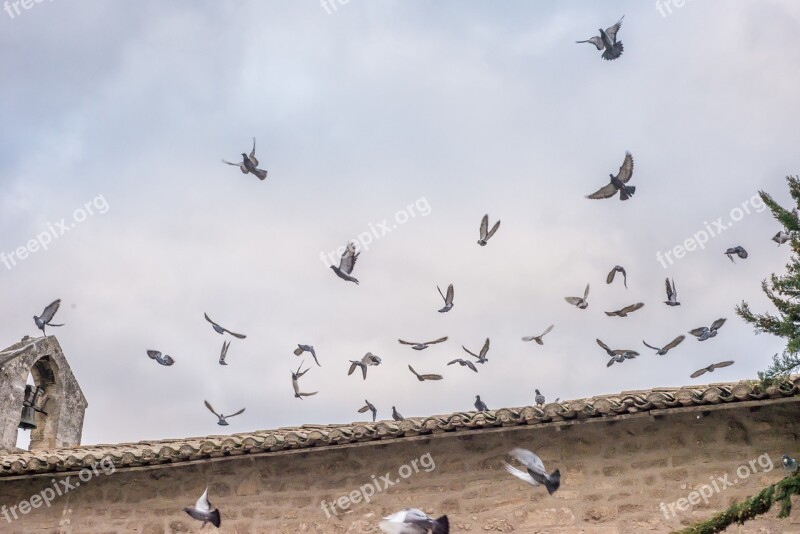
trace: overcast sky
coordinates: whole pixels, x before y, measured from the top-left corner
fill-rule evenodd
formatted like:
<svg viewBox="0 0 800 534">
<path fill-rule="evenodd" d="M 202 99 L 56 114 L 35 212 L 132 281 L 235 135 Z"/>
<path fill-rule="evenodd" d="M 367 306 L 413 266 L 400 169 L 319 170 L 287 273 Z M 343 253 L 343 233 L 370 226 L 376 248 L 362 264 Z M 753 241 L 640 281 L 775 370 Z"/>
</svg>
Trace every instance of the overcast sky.
<svg viewBox="0 0 800 534">
<path fill-rule="evenodd" d="M 492 408 L 530 405 L 537 387 L 552 401 L 630 390 L 753 378 L 784 345 L 778 337 L 758 336 L 733 311 L 744 298 L 758 311 L 771 309 L 759 281 L 784 267 L 791 251 L 769 240 L 780 227 L 752 196 L 762 188 L 789 206 L 784 176 L 800 172 L 798 2 L 694 1 L 660 11 L 653 2 L 330 1 L 326 9 L 318 1 L 54 1 L 0 15 L 0 116 L 0 252 L 10 253 L 63 220 L 70 230 L 9 268 L 0 262 L 0 346 L 39 333 L 30 318 L 56 297 L 63 301 L 54 330 L 88 400 L 83 443 L 107 443 L 364 420 L 356 411 L 367 397 L 387 419 L 394 404 L 407 417 L 470 410 L 476 393 Z M 340 281 L 320 257 L 373 228 L 381 236 L 365 246 L 354 272 L 361 285 Z M 627 150 L 635 158 L 634 199 L 586 200 L 618 170 Z M 623 16 L 624 56 L 609 63 L 590 44 L 577 44 Z M 666 357 L 656 357 L 641 341 L 659 345 L 720 317 L 729 318 L 718 337 L 702 343 L 690 337 Z M 293 397 L 289 371 L 302 363 L 292 352 L 298 342 L 315 345 L 321 362 L 300 380 L 303 389 L 320 393 L 302 401 Z M 731 227 L 673 263 L 656 258 L 720 219 Z M 266 182 L 219 162 L 249 151 L 255 135 Z M 477 374 L 446 362 L 465 355 L 462 344 L 475 351 L 490 337 L 489 361 Z M 226 368 L 216 362 L 223 340 L 203 319 L 203 312 L 248 339 L 232 341 Z M 608 368 L 596 337 L 614 347 L 641 350 L 642 357 Z M 371 350 L 384 360 L 366 379 L 346 375 L 349 363 Z M 483 214 L 503 224 L 486 248 L 476 244 Z M 223 430 L 203 407 L 204 398 L 224 413 L 248 409 Z M 397 343 L 398 338 L 422 341 L 448 335 L 449 341 L 419 353 Z M 436 285 L 455 284 L 455 309 L 442 315 Z M 663 304 L 665 276 L 674 277 L 683 306 L 671 309 Z M 737 364 L 693 381 L 688 375 L 697 368 L 730 358 Z M 604 280 L 615 263 L 628 269 L 628 289 Z M 567 305 L 563 297 L 579 294 L 592 283 L 587 311 Z M 646 306 L 624 320 L 603 314 L 639 300 Z M 169 369 L 147 358 L 146 349 L 162 350 L 177 360 Z M 751 255 L 733 265 L 722 251 L 740 243 Z M 444 381 L 419 383 L 406 365 L 444 376 Z M 543 347 L 519 340 L 555 323 Z"/>
</svg>

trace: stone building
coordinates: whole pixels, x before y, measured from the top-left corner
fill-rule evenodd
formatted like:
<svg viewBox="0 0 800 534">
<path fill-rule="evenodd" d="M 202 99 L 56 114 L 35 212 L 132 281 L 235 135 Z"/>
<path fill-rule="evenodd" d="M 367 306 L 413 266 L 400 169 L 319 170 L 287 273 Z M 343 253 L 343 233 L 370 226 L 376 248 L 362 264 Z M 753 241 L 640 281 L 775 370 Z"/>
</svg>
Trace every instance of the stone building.
<svg viewBox="0 0 800 534">
<path fill-rule="evenodd" d="M 222 511 L 221 533 L 372 533 L 383 515 L 414 505 L 433 515 L 448 514 L 452 532 L 573 533 L 624 533 L 667 532 L 695 523 L 783 478 L 780 455 L 797 453 L 800 377 L 764 391 L 747 382 L 655 389 L 481 413 L 468 412 L 414 419 L 276 429 L 229 435 L 109 445 L 81 446 L 62 435 L 53 447 L 6 453 L 0 459 L 0 533 L 156 533 L 216 531 L 211 525 L 203 528 L 183 512 L 208 485 L 211 503 Z M 509 449 L 518 446 L 537 451 L 549 470 L 560 468 L 563 484 L 553 497 L 510 476 L 503 467 Z M 773 513 L 729 532 L 800 533 L 800 513 L 781 521 Z M 57 369 L 65 370 L 54 339 L 50 339 L 35 351 L 49 353 Z M 80 394 L 72 407 L 81 415 L 86 402 Z M 9 411 L 4 392 L 2 412 Z"/>
</svg>

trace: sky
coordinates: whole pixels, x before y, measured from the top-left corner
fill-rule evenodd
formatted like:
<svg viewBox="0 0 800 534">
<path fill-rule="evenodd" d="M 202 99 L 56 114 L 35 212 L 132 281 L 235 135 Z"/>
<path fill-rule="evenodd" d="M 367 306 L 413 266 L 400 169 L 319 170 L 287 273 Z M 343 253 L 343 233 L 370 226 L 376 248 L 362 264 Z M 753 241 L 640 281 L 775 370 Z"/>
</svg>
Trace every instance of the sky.
<svg viewBox="0 0 800 534">
<path fill-rule="evenodd" d="M 536 387 L 550 400 L 754 378 L 785 345 L 780 338 L 758 335 L 733 312 L 744 299 L 758 312 L 772 309 L 760 290 L 761 279 L 783 270 L 791 251 L 769 240 L 781 228 L 755 196 L 761 188 L 791 208 L 784 176 L 800 173 L 798 86 L 800 4 L 788 0 L 663 3 L 646 2 L 404 1 L 151 1 L 50 1 L 0 12 L 0 117 L 0 250 L 17 263 L 0 263 L 0 346 L 39 334 L 31 318 L 57 297 L 63 300 L 55 333 L 88 401 L 83 437 L 85 444 L 126 442 L 366 420 L 355 411 L 369 399 L 387 419 L 393 405 L 406 417 L 470 410 L 478 393 L 491 409 L 531 405 Z M 586 200 L 618 171 L 627 150 L 634 155 L 633 199 Z M 361 285 L 340 281 L 329 268 L 328 254 L 360 235 L 361 254 L 353 273 Z M 576 43 L 615 23 L 623 14 L 621 59 L 606 62 L 592 45 Z M 728 319 L 717 337 L 701 343 L 691 337 L 663 358 L 641 344 L 660 345 L 723 316 Z M 250 150 L 253 136 L 266 182 L 221 163 Z M 203 313 L 248 338 L 232 341 L 225 368 L 216 363 L 223 340 L 203 318 Z M 490 337 L 489 361 L 477 373 L 446 363 L 478 349 Z M 346 376 L 350 361 L 370 351 L 383 359 L 366 377 Z M 677 259 L 673 249 L 715 224 L 730 226 Z M 596 337 L 615 348 L 639 350 L 641 357 L 610 367 Z M 485 248 L 477 245 L 479 222 L 486 213 L 503 224 Z M 290 372 L 303 362 L 312 369 L 299 382 L 314 397 L 294 399 Z M 217 426 L 203 399 L 225 414 L 247 407 L 226 429 Z M 441 315 L 437 286 L 455 285 L 455 308 Z M 688 376 L 699 367 L 730 358 L 736 364 L 696 380 Z M 675 278 L 682 307 L 665 307 L 664 277 Z M 322 367 L 291 353 L 298 343 L 315 345 Z M 450 340 L 417 353 L 396 340 L 429 341 L 445 335 Z M 604 282 L 614 264 L 626 267 L 629 287 Z M 591 283 L 588 309 L 571 308 L 563 299 L 580 293 Z M 15 251 L 48 232 L 55 237 L 20 259 Z M 604 313 L 641 300 L 646 306 L 625 319 Z M 170 354 L 177 363 L 165 368 L 147 357 L 148 348 Z M 735 244 L 745 246 L 750 257 L 733 263 L 722 253 Z M 411 363 L 418 372 L 444 374 L 441 382 L 418 382 L 406 367 Z M 555 324 L 543 346 L 520 341 Z"/>
</svg>

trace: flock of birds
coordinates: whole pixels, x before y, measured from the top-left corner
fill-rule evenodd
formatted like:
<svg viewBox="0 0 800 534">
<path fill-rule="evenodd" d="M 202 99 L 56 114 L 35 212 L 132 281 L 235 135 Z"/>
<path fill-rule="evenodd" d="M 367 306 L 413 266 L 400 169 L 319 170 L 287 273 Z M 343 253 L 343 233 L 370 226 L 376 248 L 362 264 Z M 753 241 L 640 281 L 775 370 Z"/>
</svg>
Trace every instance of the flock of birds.
<svg viewBox="0 0 800 534">
<path fill-rule="evenodd" d="M 418 509 L 409 508 L 388 516 L 378 525 L 384 532 L 396 534 L 445 534 L 450 531 L 447 515 L 434 519 Z M 561 484 L 559 469 L 548 474 L 542 461 L 534 452 L 515 447 L 508 454 L 525 468 L 519 469 L 504 461 L 504 468 L 508 473 L 532 486 L 544 486 L 551 496 Z M 610 182 L 586 197 L 592 199 L 609 199 L 619 194 L 620 200 L 625 201 L 635 196 L 636 187 L 629 184 L 634 172 L 634 159 L 630 152 L 626 152 L 623 162 L 616 175 L 609 174 Z M 609 61 L 619 58 L 623 52 L 623 43 L 616 38 L 622 23 L 622 18 L 607 30 L 599 29 L 600 35 L 576 43 L 590 43 L 603 51 L 602 58 Z M 185 512 L 196 520 L 219 527 L 221 523 L 220 511 L 210 504 L 207 487 L 194 506 L 184 508 Z M 354 243 L 348 243 L 338 264 L 330 267 L 338 278 L 359 285 L 353 274 L 360 253 Z M 461 345 L 466 357 L 453 359 L 447 365 L 458 365 L 477 373 L 480 365 L 487 364 L 490 341 L 488 337 L 477 354 Z M 242 162 L 235 163 L 222 159 L 223 163 L 239 167 L 242 173 L 251 174 L 263 181 L 267 176 L 267 171 L 259 168 L 254 137 L 250 154 L 242 152 Z M 640 353 L 632 349 L 612 349 L 598 338 L 596 343 L 609 356 L 607 367 L 638 357 Z M 368 367 L 379 366 L 382 362 L 380 357 L 369 352 L 360 359 L 349 361 L 348 376 L 360 369 L 363 381 L 367 379 Z M 61 302 L 57 299 L 46 307 L 40 316 L 34 316 L 35 325 L 45 334 L 46 327 L 64 326 L 52 322 Z M 715 337 L 727 319 L 719 318 L 710 325 L 693 329 L 688 332 L 701 342 Z M 499 219 L 490 229 L 488 213 L 480 222 L 478 246 L 485 247 L 500 228 Z M 319 392 L 302 392 L 299 381 L 312 367 L 303 370 L 304 359 L 296 370 L 290 372 L 295 397 L 302 400 Z M 664 356 L 683 342 L 687 336 L 679 335 L 663 346 L 652 345 L 643 340 L 643 344 L 658 356 Z M 400 339 L 399 343 L 419 352 L 446 341 L 448 336 L 430 341 L 407 341 Z M 436 286 L 444 304 L 437 312 L 446 313 L 454 309 L 454 288 L 451 283 L 444 292 Z M 589 308 L 590 285 L 587 283 L 582 296 L 565 297 L 566 302 L 580 310 Z M 604 312 L 607 316 L 624 318 L 644 307 L 644 303 L 637 302 L 617 310 Z M 666 278 L 666 306 L 680 306 L 674 280 Z M 205 314 L 205 319 L 218 334 L 243 340 L 246 336 L 225 328 Z M 616 264 L 607 275 L 606 284 L 613 284 L 619 274 L 627 291 L 627 273 L 624 267 Z M 160 365 L 171 366 L 176 362 L 172 357 L 157 350 L 147 350 L 147 355 Z M 226 415 L 217 412 L 208 401 L 204 401 L 207 409 L 216 417 L 218 425 L 227 426 L 229 418 L 242 414 L 245 409 Z M 321 367 L 314 345 L 298 344 L 294 352 L 297 357 L 309 353 L 317 366 Z M 692 373 L 691 379 L 732 364 L 733 360 L 710 364 Z M 441 374 L 420 373 L 408 364 L 409 370 L 418 381 L 438 381 L 444 379 Z M 555 327 L 551 324 L 541 334 L 523 337 L 522 341 L 544 345 L 544 339 Z M 734 263 L 734 257 L 744 259 L 749 256 L 742 246 L 727 248 L 725 254 Z M 366 400 L 357 413 L 370 412 L 374 423 L 378 411 L 374 404 Z M 772 238 L 779 246 L 795 236 L 782 229 Z M 219 357 L 219 365 L 225 365 L 231 340 L 225 339 Z M 797 461 L 784 455 L 783 462 L 786 471 L 797 472 Z M 490 410 L 480 396 L 476 394 L 474 406 L 480 413 Z M 545 405 L 545 396 L 536 388 L 534 399 L 537 406 Z M 392 419 L 402 422 L 403 416 L 392 405 Z"/>
</svg>

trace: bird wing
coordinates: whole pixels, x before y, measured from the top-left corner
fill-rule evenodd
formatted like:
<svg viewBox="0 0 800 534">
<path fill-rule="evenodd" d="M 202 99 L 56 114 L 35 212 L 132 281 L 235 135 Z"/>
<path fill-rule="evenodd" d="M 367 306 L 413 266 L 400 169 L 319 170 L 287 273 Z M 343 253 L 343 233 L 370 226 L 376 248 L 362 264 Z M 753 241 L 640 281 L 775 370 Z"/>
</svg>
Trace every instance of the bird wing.
<svg viewBox="0 0 800 534">
<path fill-rule="evenodd" d="M 351 365 L 349 368 L 348 372 L 348 376 L 351 375 L 358 366 L 363 365 L 359 362 L 351 361 Z"/>
<path fill-rule="evenodd" d="M 445 303 L 449 305 L 453 304 L 454 294 L 454 288 L 453 284 L 448 285 L 447 293 L 445 299 Z"/>
<path fill-rule="evenodd" d="M 215 416 L 220 417 L 220 416 L 213 408 L 207 400 L 204 400 L 204 403 L 208 410 L 215 415 Z"/>
<path fill-rule="evenodd" d="M 675 347 L 681 343 L 685 339 L 685 335 L 680 335 L 677 337 L 664 347 L 664 350 L 669 350 Z"/>
<path fill-rule="evenodd" d="M 365 413 L 370 410 L 369 406 L 367 405 L 366 405 L 359 409 L 358 408 L 358 413 Z"/>
<path fill-rule="evenodd" d="M 168 366 L 172 366 L 175 362 L 175 360 L 168 355 L 164 355 L 161 361 L 159 362 L 162 363 L 163 361 L 163 365 Z"/>
<path fill-rule="evenodd" d="M 219 325 L 212 320 L 210 318 L 207 314 L 208 313 L 204 313 L 204 316 L 207 321 L 213 325 L 222 328 Z"/>
<path fill-rule="evenodd" d="M 690 334 L 698 337 L 704 334 L 705 333 L 709 332 L 709 328 L 707 327 L 700 327 L 689 331 Z"/>
<path fill-rule="evenodd" d="M 60 306 L 60 299 L 57 299 L 45 307 L 39 319 L 46 324 L 50 322 L 53 318 L 55 314 L 58 310 Z"/>
<path fill-rule="evenodd" d="M 403 339 L 398 339 L 398 341 L 400 344 L 409 345 L 416 345 L 419 343 L 414 342 L 410 342 L 402 340 Z"/>
<path fill-rule="evenodd" d="M 539 483 L 534 480 L 531 475 L 516 468 L 505 462 L 503 462 L 505 468 L 508 473 L 516 477 L 533 486 L 539 486 Z"/>
<path fill-rule="evenodd" d="M 644 305 L 645 304 L 640 302 L 628 306 L 619 311 L 623 313 L 630 313 L 637 310 L 641 309 Z"/>
<path fill-rule="evenodd" d="M 710 330 L 717 330 L 723 326 L 726 321 L 726 318 L 720 318 L 722 319 L 718 319 L 711 324 Z"/>
<path fill-rule="evenodd" d="M 633 171 L 634 165 L 632 156 L 630 152 L 626 152 L 626 155 L 623 163 L 619 171 L 617 178 L 624 183 L 626 183 L 631 179 Z"/>
<path fill-rule="evenodd" d="M 716 369 L 727 367 L 732 365 L 736 362 L 732 361 L 724 361 L 712 365 L 713 368 Z"/>
<path fill-rule="evenodd" d="M 147 351 L 147 355 L 152 359 L 156 359 L 156 360 L 161 357 L 162 353 L 160 351 L 148 350 Z"/>
<path fill-rule="evenodd" d="M 488 352 L 490 345 L 490 340 L 491 339 L 487 338 L 480 352 L 479 358 L 483 360 Z"/>
<path fill-rule="evenodd" d="M 436 340 L 423 343 L 426 345 L 428 345 L 437 344 L 445 341 L 449 338 L 446 336 Z"/>
<path fill-rule="evenodd" d="M 223 330 L 232 336 L 237 338 L 240 339 L 245 339 L 247 335 L 235 333 L 225 328 L 223 328 Z"/>
<path fill-rule="evenodd" d="M 442 375 L 434 374 L 425 374 L 423 375 L 417 375 L 423 380 L 442 380 L 443 376 Z"/>
<path fill-rule="evenodd" d="M 647 343 L 643 340 L 643 344 L 649 348 L 658 351 L 662 350 L 661 349 L 660 347 L 656 347 L 651 345 Z"/>
<path fill-rule="evenodd" d="M 696 378 L 708 372 L 708 368 L 703 368 L 696 371 L 690 375 L 690 378 Z"/>
<path fill-rule="evenodd" d="M 472 356 L 476 358 L 480 359 L 480 357 L 472 352 L 468 349 L 462 345 L 462 349 Z"/>
<path fill-rule="evenodd" d="M 593 44 L 598 48 L 596 49 L 601 50 L 605 47 L 602 41 L 602 38 L 598 36 L 595 36 L 587 40 L 577 41 L 575 42 L 578 43 L 589 43 Z"/>
<path fill-rule="evenodd" d="M 611 183 L 609 183 L 601 188 L 595 192 L 587 196 L 586 198 L 591 199 L 606 199 L 612 197 L 617 192 L 617 188 Z"/>
<path fill-rule="evenodd" d="M 612 357 L 607 364 L 607 367 L 609 367 L 611 366 L 617 361 L 616 358 Z"/>
<path fill-rule="evenodd" d="M 522 340 L 523 341 L 528 342 L 538 338 L 540 336 L 526 336 L 521 338 Z"/>
<path fill-rule="evenodd" d="M 666 277 L 665 282 L 665 284 L 666 292 L 668 300 L 672 300 L 675 295 L 674 288 L 670 283 L 670 279 Z"/>
<path fill-rule="evenodd" d="M 227 416 L 225 417 L 228 418 L 233 417 L 242 414 L 245 410 L 245 408 L 242 408 L 242 409 L 234 413 Z"/>
<path fill-rule="evenodd" d="M 419 379 L 421 378 L 419 374 L 415 371 L 411 365 L 409 363 L 408 367 L 411 372 Z"/>
<path fill-rule="evenodd" d="M 615 266 L 608 274 L 606 280 L 607 284 L 611 284 L 613 281 L 615 277 L 617 270 Z"/>
<path fill-rule="evenodd" d="M 481 240 L 485 240 L 487 239 L 488 229 L 488 214 L 486 214 L 482 219 L 480 227 L 480 238 Z"/>
<path fill-rule="evenodd" d="M 540 338 L 544 336 L 554 329 L 554 325 L 551 324 L 550 326 L 546 328 L 544 332 L 539 336 Z"/>
<path fill-rule="evenodd" d="M 437 284 L 437 289 L 441 296 L 445 302 L 446 304 L 446 298 L 444 294 L 442 292 L 438 285 Z"/>
<path fill-rule="evenodd" d="M 476 367 L 473 362 L 466 360 L 468 361 L 465 361 L 466 366 L 475 372 L 479 372 L 478 371 Z"/>
<path fill-rule="evenodd" d="M 351 242 L 349 242 L 345 251 L 340 260 L 339 269 L 343 272 L 347 274 L 351 274 L 360 253 L 356 253 L 355 245 Z"/>
<path fill-rule="evenodd" d="M 487 241 L 490 238 L 495 234 L 499 227 L 501 222 L 499 219 L 494 225 L 490 231 L 488 233 L 486 237 Z"/>
<path fill-rule="evenodd" d="M 249 155 L 249 159 L 252 161 L 255 166 L 258 166 L 259 164 L 255 154 L 256 150 L 256 140 L 254 136 L 253 138 L 253 147 Z"/>
<path fill-rule="evenodd" d="M 224 361 L 226 358 L 229 346 L 230 346 L 230 342 L 228 341 L 223 341 L 223 345 L 221 350 L 220 357 L 219 356 L 220 361 Z"/>
<path fill-rule="evenodd" d="M 598 338 L 596 341 L 599 346 L 608 352 L 610 349 L 607 345 Z"/>
<path fill-rule="evenodd" d="M 616 35 L 621 27 L 622 21 L 624 19 L 624 15 L 617 23 L 610 27 L 606 29 L 606 33 L 612 41 L 616 42 Z"/>
<path fill-rule="evenodd" d="M 514 448 L 508 453 L 531 471 L 545 474 L 545 469 L 542 461 L 536 454 L 528 450 L 520 448 Z"/>
<path fill-rule="evenodd" d="M 360 366 L 361 367 L 362 375 L 362 379 L 365 380 L 367 375 L 367 365 L 362 363 Z"/>
<path fill-rule="evenodd" d="M 583 299 L 579 297 L 565 297 L 565 299 L 569 304 L 578 306 L 576 305 L 580 304 L 583 300 Z"/>
<path fill-rule="evenodd" d="M 317 391 L 313 392 L 305 393 L 298 393 L 298 395 L 302 397 L 307 396 L 312 396 L 317 394 L 319 392 Z"/>
<path fill-rule="evenodd" d="M 457 359 L 453 360 L 446 364 L 449 366 L 450 365 L 457 364 L 455 363 L 461 364 L 461 362 L 466 361 L 461 359 L 460 359 Z"/>
<path fill-rule="evenodd" d="M 200 498 L 196 502 L 195 507 L 198 511 L 205 512 L 210 512 L 210 503 L 208 500 L 208 488 L 206 488 L 204 492 Z"/>
<path fill-rule="evenodd" d="M 584 296 L 583 298 L 584 300 L 588 299 L 588 295 L 590 290 L 590 285 L 588 282 L 584 292 Z"/>
</svg>

